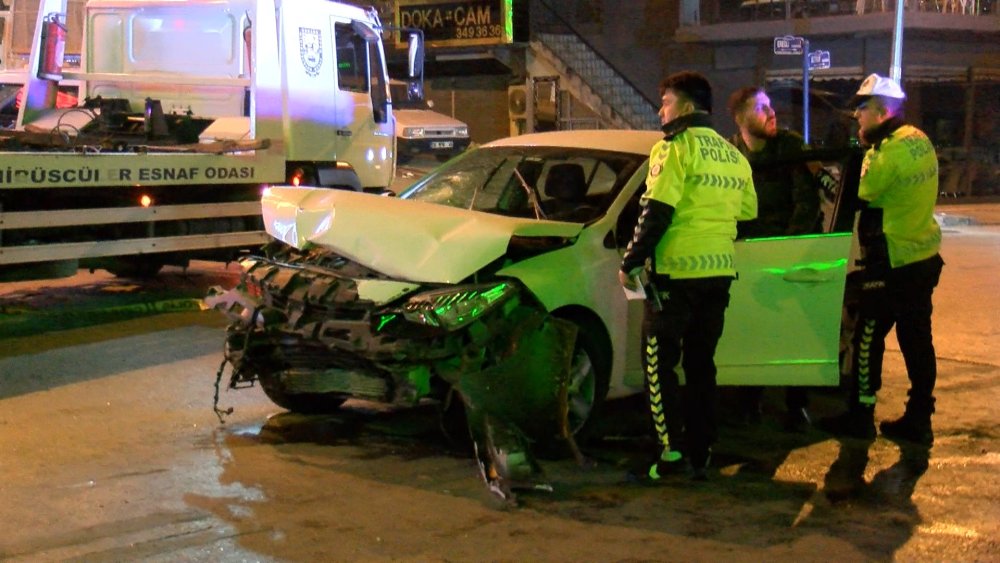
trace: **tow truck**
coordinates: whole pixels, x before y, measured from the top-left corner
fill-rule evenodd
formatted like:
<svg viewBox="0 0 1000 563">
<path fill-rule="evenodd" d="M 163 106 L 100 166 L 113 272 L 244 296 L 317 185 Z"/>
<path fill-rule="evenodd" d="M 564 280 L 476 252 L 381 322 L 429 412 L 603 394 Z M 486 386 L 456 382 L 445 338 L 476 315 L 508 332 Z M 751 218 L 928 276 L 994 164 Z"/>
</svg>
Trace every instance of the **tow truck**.
<svg viewBox="0 0 1000 563">
<path fill-rule="evenodd" d="M 17 86 L 19 103 L 14 127 L 0 131 L 0 281 L 73 275 L 78 268 L 103 268 L 121 276 L 153 275 L 165 264 L 185 265 L 191 258 L 227 260 L 268 240 L 261 223 L 260 197 L 271 185 L 306 185 L 375 192 L 388 189 L 395 172 L 394 122 L 383 42 L 384 29 L 376 11 L 329 0 L 91 0 L 84 5 L 79 65 L 64 64 L 67 33 L 66 0 L 40 0 L 32 44 L 25 71 L 0 73 L 7 93 Z M 422 37 L 409 34 L 408 75 L 416 92 L 422 92 Z M 58 102 L 71 86 L 77 90 L 79 103 L 68 108 Z"/>
</svg>

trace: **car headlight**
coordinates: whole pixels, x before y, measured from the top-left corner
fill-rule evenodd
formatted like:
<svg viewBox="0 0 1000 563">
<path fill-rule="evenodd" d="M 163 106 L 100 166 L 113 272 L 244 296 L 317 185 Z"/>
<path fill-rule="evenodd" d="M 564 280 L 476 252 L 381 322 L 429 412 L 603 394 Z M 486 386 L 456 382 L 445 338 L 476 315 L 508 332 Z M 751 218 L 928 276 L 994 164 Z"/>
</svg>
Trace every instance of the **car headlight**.
<svg viewBox="0 0 1000 563">
<path fill-rule="evenodd" d="M 457 136 L 462 137 L 467 137 L 468 135 L 468 128 L 467 126 L 465 127 L 460 127 L 456 128 L 455 132 Z"/>
<path fill-rule="evenodd" d="M 437 327 L 452 331 L 466 326 L 508 300 L 518 290 L 514 284 L 507 282 L 460 286 L 421 293 L 411 298 L 403 308 L 403 316 L 407 321 L 432 327 Z"/>
<path fill-rule="evenodd" d="M 424 135 L 424 127 L 405 127 L 403 130 L 403 136 L 409 138 L 422 138 Z"/>
</svg>

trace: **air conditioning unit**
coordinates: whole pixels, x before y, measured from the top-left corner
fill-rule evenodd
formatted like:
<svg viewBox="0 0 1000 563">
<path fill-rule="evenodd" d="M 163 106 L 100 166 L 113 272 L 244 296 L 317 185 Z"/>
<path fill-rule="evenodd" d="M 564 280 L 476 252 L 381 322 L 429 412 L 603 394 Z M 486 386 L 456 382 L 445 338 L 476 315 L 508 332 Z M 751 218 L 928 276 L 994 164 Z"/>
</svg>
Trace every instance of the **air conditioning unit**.
<svg viewBox="0 0 1000 563">
<path fill-rule="evenodd" d="M 531 101 L 529 98 L 529 90 L 526 84 L 512 85 L 508 87 L 508 106 L 509 118 L 512 120 L 522 120 L 528 118 Z"/>
</svg>

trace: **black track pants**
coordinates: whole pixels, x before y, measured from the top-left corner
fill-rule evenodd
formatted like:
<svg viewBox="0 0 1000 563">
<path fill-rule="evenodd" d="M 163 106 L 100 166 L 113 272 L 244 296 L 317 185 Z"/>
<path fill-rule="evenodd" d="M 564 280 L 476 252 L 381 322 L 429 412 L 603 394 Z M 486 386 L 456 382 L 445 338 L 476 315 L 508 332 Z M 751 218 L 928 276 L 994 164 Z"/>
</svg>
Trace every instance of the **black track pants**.
<svg viewBox="0 0 1000 563">
<path fill-rule="evenodd" d="M 854 384 L 852 399 L 863 406 L 875 405 L 875 397 L 882 385 L 882 368 L 886 336 L 895 325 L 900 349 L 903 355 L 910 383 L 908 410 L 916 415 L 929 416 L 934 410 L 933 392 L 936 380 L 936 360 L 931 328 L 932 294 L 938 283 L 944 262 L 938 254 L 925 260 L 889 270 L 883 288 L 863 291 L 859 316 L 854 335 L 854 358 L 853 366 Z"/>
<path fill-rule="evenodd" d="M 716 438 L 716 417 L 717 407 L 715 351 L 723 330 L 725 311 L 729 302 L 729 291 L 732 279 L 727 277 L 677 280 L 654 278 L 663 308 L 657 311 L 647 303 L 644 317 L 642 358 L 653 425 L 664 448 L 684 452 L 696 460 L 705 455 Z M 679 364 L 683 367 L 686 383 L 682 391 L 679 385 L 676 368 Z"/>
</svg>

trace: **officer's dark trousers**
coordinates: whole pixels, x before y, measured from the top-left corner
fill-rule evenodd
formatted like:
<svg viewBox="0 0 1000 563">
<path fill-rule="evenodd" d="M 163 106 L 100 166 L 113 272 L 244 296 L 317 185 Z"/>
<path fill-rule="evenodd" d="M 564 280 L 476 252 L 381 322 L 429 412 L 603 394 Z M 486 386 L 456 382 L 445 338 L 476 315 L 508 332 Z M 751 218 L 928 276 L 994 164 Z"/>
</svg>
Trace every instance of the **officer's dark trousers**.
<svg viewBox="0 0 1000 563">
<path fill-rule="evenodd" d="M 661 442 L 667 449 L 685 452 L 697 465 L 704 462 L 710 445 L 716 440 L 716 417 L 717 407 L 715 351 L 723 330 L 725 310 L 728 306 L 731 278 L 724 277 L 678 280 L 656 276 L 653 280 L 661 297 L 662 309 L 658 311 L 647 302 L 643 326 L 643 365 L 646 375 L 648 396 L 655 429 Z M 686 382 L 682 394 L 676 369 L 679 363 L 683 366 Z"/>
<path fill-rule="evenodd" d="M 872 406 L 882 383 L 882 366 L 885 347 L 885 338 L 894 325 L 910 382 L 909 399 L 906 411 L 912 415 L 927 417 L 934 412 L 933 392 L 936 379 L 936 360 L 931 331 L 932 295 L 940 276 L 944 262 L 938 254 L 925 260 L 889 270 L 885 277 L 884 288 L 863 290 L 858 322 L 854 335 L 854 387 L 851 398 L 862 406 Z"/>
</svg>

